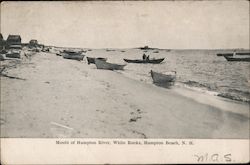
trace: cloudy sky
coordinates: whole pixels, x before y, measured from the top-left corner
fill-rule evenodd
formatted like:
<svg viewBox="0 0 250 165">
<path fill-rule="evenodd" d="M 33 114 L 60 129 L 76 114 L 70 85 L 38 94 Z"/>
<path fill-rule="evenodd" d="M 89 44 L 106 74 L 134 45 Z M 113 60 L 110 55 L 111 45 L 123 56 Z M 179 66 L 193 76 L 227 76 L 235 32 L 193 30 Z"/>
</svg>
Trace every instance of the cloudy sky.
<svg viewBox="0 0 250 165">
<path fill-rule="evenodd" d="M 38 41 L 47 45 L 94 48 L 127 48 L 148 45 L 151 47 L 183 49 L 206 49 L 229 48 L 249 48 L 249 1 L 237 1 L 160 1 L 156 2 L 152 1 L 147 2 L 143 1 L 135 2 L 136 1 L 118 2 L 111 1 L 99 2 L 16 2 L 7 2 L 1 3 L 1 32 L 5 38 L 10 34 L 20 34 L 23 42 L 27 42 L 31 39 L 38 39 Z"/>
</svg>

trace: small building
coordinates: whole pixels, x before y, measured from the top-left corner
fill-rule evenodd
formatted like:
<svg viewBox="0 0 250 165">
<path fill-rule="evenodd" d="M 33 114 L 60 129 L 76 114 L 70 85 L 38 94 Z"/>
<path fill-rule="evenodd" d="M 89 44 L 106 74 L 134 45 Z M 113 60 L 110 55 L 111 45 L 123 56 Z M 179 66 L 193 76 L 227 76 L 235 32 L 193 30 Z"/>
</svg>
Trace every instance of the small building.
<svg viewBox="0 0 250 165">
<path fill-rule="evenodd" d="M 7 45 L 8 47 L 12 45 L 21 45 L 21 39 L 20 35 L 9 35 L 6 41 L 7 43 Z"/>
<path fill-rule="evenodd" d="M 1 33 L 0 34 L 0 41 L 4 40 L 3 39 L 3 37 Z"/>
<path fill-rule="evenodd" d="M 31 41 L 30 39 L 29 46 L 32 47 L 37 47 L 38 45 L 38 41 L 34 39 L 32 39 Z"/>
<path fill-rule="evenodd" d="M 5 41 L 1 33 L 0 34 L 0 50 L 4 49 L 5 47 Z"/>
</svg>

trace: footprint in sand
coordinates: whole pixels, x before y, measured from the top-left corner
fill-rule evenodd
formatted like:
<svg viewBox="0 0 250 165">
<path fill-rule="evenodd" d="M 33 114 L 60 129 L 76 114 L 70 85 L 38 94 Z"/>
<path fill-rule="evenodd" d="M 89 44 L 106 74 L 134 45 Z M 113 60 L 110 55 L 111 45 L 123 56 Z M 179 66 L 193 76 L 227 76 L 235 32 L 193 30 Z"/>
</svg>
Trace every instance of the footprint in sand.
<svg viewBox="0 0 250 165">
<path fill-rule="evenodd" d="M 129 122 L 135 122 L 139 119 L 141 119 L 141 116 L 137 116 L 139 117 L 134 117 L 129 120 Z"/>
<path fill-rule="evenodd" d="M 127 93 L 123 93 L 122 96 L 127 96 L 129 94 Z"/>
<path fill-rule="evenodd" d="M 144 113 L 139 109 L 137 109 L 137 113 L 139 114 Z"/>
<path fill-rule="evenodd" d="M 140 137 L 146 139 L 147 137 L 144 133 L 133 130 L 132 133 L 139 135 Z"/>
<path fill-rule="evenodd" d="M 97 112 L 105 113 L 104 112 L 103 110 L 96 109 Z"/>
<path fill-rule="evenodd" d="M 133 117 L 128 121 L 131 122 L 136 122 L 137 120 L 143 118 L 138 114 L 144 113 L 139 109 L 137 109 L 136 112 L 131 112 L 129 113 L 135 117 Z"/>
</svg>

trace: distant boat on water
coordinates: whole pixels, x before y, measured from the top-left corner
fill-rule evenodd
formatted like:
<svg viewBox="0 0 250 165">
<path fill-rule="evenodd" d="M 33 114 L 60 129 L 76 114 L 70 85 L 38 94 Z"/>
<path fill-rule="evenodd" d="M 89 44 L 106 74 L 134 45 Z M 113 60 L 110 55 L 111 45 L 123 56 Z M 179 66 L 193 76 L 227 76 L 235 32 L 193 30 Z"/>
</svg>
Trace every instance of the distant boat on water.
<svg viewBox="0 0 250 165">
<path fill-rule="evenodd" d="M 99 59 L 95 59 L 95 64 L 98 70 L 99 69 L 114 70 L 123 70 L 126 65 L 122 65 L 110 63 L 107 62 Z"/>
<path fill-rule="evenodd" d="M 233 56 L 233 53 L 218 53 L 217 56 Z"/>
<path fill-rule="evenodd" d="M 250 55 L 250 52 L 239 52 L 237 53 L 235 54 L 237 55 Z"/>
<path fill-rule="evenodd" d="M 129 63 L 142 63 L 146 64 L 144 63 L 158 64 L 162 62 L 165 58 L 161 58 L 159 59 L 150 59 L 146 60 L 145 58 L 145 60 L 141 59 L 137 59 L 133 60 L 129 59 L 125 59 L 123 60 Z"/>
<path fill-rule="evenodd" d="M 239 61 L 246 62 L 250 62 L 250 57 L 232 57 L 224 56 L 224 59 L 225 57 L 227 61 Z"/>
<path fill-rule="evenodd" d="M 217 56 L 234 56 L 234 53 L 218 53 Z M 235 55 L 250 55 L 250 52 L 236 52 Z"/>
</svg>

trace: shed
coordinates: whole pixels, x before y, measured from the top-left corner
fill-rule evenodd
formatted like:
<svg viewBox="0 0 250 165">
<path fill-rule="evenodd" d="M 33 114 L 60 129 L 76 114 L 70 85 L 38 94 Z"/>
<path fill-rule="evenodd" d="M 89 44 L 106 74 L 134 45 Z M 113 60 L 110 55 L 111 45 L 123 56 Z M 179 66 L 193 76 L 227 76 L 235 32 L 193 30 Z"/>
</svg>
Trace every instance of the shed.
<svg viewBox="0 0 250 165">
<path fill-rule="evenodd" d="M 33 39 L 31 40 L 30 40 L 29 44 L 32 45 L 38 45 L 38 41 Z"/>
<path fill-rule="evenodd" d="M 9 35 L 7 39 L 7 43 L 9 46 L 12 45 L 21 45 L 21 39 L 20 35 Z"/>
</svg>

